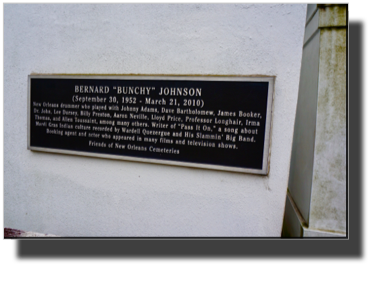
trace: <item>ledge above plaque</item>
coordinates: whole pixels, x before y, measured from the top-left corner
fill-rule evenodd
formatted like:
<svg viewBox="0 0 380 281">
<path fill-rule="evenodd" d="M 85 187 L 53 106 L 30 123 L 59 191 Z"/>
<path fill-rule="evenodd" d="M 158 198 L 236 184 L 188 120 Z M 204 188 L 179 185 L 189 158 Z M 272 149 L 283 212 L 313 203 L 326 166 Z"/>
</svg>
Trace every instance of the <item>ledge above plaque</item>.
<svg viewBox="0 0 380 281">
<path fill-rule="evenodd" d="M 121 76 L 51 75 L 29 75 L 28 114 L 28 150 L 79 155 L 210 169 L 266 175 L 269 169 L 269 153 L 274 77 L 228 76 L 143 76 L 125 75 Z"/>
</svg>

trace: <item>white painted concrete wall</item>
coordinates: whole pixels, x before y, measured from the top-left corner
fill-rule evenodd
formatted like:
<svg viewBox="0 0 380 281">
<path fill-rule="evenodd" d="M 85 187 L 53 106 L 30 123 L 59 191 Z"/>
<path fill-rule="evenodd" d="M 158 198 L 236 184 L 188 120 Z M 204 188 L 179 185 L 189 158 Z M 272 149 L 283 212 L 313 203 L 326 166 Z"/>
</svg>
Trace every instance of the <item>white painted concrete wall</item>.
<svg viewBox="0 0 380 281">
<path fill-rule="evenodd" d="M 306 5 L 253 4 L 191 5 L 169 4 L 113 5 L 4 5 L 4 227 L 65 236 L 279 236 L 281 231 L 288 178 L 291 147 L 299 81 L 306 10 Z M 262 176 L 131 162 L 33 152 L 27 150 L 27 76 L 32 73 L 183 74 L 276 75 L 275 83 L 273 125 L 269 176 Z"/>
</svg>

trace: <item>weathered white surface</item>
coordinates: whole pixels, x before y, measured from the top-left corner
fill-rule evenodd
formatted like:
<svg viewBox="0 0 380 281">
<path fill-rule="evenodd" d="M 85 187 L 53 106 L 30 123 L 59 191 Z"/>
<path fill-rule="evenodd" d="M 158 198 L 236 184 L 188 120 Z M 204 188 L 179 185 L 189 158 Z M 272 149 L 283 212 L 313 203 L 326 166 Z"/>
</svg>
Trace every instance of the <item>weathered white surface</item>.
<svg viewBox="0 0 380 281">
<path fill-rule="evenodd" d="M 315 229 L 341 232 L 346 233 L 346 203 L 347 199 L 346 190 L 346 115 L 346 29 L 329 29 L 321 31 L 321 43 L 320 54 L 321 52 L 317 117 L 316 128 L 314 165 L 311 202 L 310 207 L 310 227 Z"/>
<path fill-rule="evenodd" d="M 298 89 L 306 5 L 261 5 L 255 4 L 231 5 L 172 5 L 116 5 L 4 5 L 4 226 L 63 236 L 280 236 L 288 177 L 290 154 Z M 177 167 L 34 152 L 27 150 L 27 75 L 32 73 L 185 74 L 276 75 L 275 84 L 270 173 L 268 177 Z"/>
<path fill-rule="evenodd" d="M 20 237 L 58 237 L 58 236 L 50 234 L 45 234 L 34 232 L 27 232 L 20 234 L 19 238 Z"/>
<path fill-rule="evenodd" d="M 289 236 L 302 236 L 299 229 L 304 229 L 304 236 L 346 236 L 346 203 L 347 199 L 346 188 L 346 54 L 346 5 L 318 6 L 309 4 L 307 14 L 311 17 L 305 31 L 305 44 L 303 54 L 297 111 L 294 134 L 289 180 L 289 202 L 294 201 L 292 205 L 288 203 L 285 218 L 284 235 Z M 299 217 L 295 216 L 299 211 Z"/>
</svg>

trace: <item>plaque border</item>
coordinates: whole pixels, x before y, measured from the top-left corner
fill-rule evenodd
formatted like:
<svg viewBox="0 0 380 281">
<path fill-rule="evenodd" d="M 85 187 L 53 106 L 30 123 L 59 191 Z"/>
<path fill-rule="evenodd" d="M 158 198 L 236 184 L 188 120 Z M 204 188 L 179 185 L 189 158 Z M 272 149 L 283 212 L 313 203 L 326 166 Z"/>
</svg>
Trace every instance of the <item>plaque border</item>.
<svg viewBox="0 0 380 281">
<path fill-rule="evenodd" d="M 155 75 L 151 74 L 147 75 L 133 74 L 44 74 L 28 74 L 27 127 L 27 150 L 53 153 L 74 155 L 107 159 L 124 160 L 128 161 L 155 164 L 160 164 L 184 167 L 208 169 L 213 170 L 236 172 L 261 175 L 268 176 L 270 168 L 271 139 L 274 90 L 274 86 L 275 76 L 253 75 Z M 257 169 L 241 168 L 230 166 L 197 163 L 168 160 L 153 159 L 149 158 L 126 156 L 77 151 L 75 150 L 57 149 L 37 147 L 30 145 L 31 135 L 31 122 L 30 118 L 31 102 L 31 79 L 35 78 L 48 79 L 78 79 L 129 80 L 177 80 L 210 81 L 230 81 L 237 82 L 241 81 L 250 82 L 269 82 L 268 89 L 267 110 L 265 126 L 263 169 Z"/>
</svg>

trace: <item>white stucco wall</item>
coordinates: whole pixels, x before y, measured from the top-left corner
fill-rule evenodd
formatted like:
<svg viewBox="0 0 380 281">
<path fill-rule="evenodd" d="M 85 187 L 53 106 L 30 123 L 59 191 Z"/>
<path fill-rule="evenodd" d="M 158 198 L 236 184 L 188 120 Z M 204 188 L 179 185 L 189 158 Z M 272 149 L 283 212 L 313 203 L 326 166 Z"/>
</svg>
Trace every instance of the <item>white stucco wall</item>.
<svg viewBox="0 0 380 281">
<path fill-rule="evenodd" d="M 4 5 L 4 227 L 65 236 L 280 236 L 284 210 L 299 80 L 306 10 L 306 5 L 253 4 L 191 5 L 169 4 L 113 5 Z M 262 176 L 151 164 L 35 152 L 27 151 L 27 76 L 32 73 L 123 74 L 135 73 L 139 74 L 264 75 L 275 76 L 274 108 L 269 176 Z"/>
</svg>

